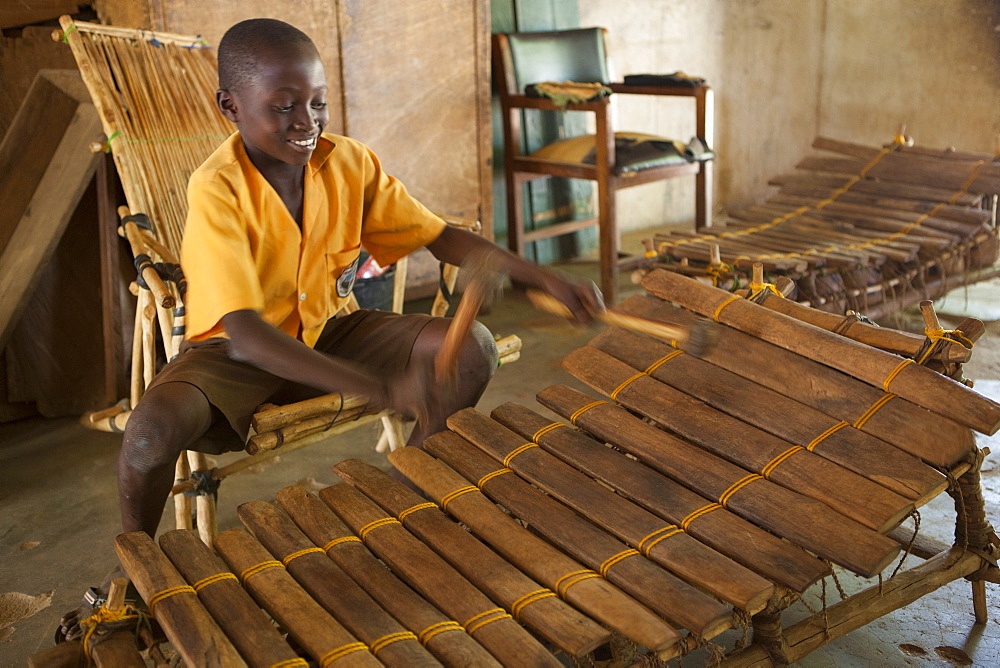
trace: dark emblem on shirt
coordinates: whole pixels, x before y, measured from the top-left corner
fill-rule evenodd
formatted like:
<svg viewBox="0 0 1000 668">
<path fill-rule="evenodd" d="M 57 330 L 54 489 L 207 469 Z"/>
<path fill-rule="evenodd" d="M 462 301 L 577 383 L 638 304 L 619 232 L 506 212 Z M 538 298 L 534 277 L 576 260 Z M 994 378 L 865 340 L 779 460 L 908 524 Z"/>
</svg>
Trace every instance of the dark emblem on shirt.
<svg viewBox="0 0 1000 668">
<path fill-rule="evenodd" d="M 350 294 L 355 282 L 359 261 L 360 258 L 356 258 L 348 267 L 347 266 L 338 278 L 336 283 L 337 293 L 341 298 L 345 298 Z"/>
</svg>

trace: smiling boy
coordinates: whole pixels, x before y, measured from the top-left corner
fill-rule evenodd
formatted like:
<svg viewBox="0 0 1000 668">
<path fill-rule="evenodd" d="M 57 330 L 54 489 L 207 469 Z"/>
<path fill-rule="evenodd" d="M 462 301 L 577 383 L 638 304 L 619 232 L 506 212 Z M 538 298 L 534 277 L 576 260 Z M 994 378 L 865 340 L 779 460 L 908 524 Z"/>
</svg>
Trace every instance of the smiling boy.
<svg viewBox="0 0 1000 668">
<path fill-rule="evenodd" d="M 375 155 L 359 141 L 322 132 L 328 121 L 326 76 L 317 49 L 307 35 L 285 22 L 255 18 L 233 26 L 220 41 L 218 108 L 239 129 L 191 177 L 188 190 L 189 211 L 182 248 L 182 264 L 188 281 L 186 341 L 180 354 L 155 377 L 128 421 L 118 462 L 119 496 L 123 530 L 155 534 L 173 479 L 175 458 L 186 448 L 214 452 L 242 449 L 254 410 L 261 403 L 332 392 L 366 395 L 373 404 L 418 417 L 408 444 L 419 446 L 427 435 L 444 429 L 447 416 L 477 402 L 496 367 L 496 350 L 489 332 L 479 324 L 461 347 L 456 383 L 445 392 L 432 381 L 432 361 L 449 326 L 446 319 L 365 310 L 334 318 L 350 294 L 362 245 L 383 267 L 424 246 L 440 261 L 458 265 L 473 251 L 490 248 L 500 257 L 501 269 L 515 281 L 553 294 L 585 324 L 603 307 L 597 288 L 572 282 L 499 249 L 477 235 L 448 226 L 409 195 L 401 183 L 384 172 Z M 62 620 L 63 636 L 79 633 L 76 612 Z M 211 428 L 214 439 L 202 439 Z"/>
</svg>

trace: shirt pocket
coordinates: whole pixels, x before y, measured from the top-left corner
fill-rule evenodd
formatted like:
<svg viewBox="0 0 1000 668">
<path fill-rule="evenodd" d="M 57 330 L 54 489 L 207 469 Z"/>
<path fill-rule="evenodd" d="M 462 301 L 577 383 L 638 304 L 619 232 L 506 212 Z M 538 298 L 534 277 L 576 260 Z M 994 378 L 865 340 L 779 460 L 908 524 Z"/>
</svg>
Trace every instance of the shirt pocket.
<svg viewBox="0 0 1000 668">
<path fill-rule="evenodd" d="M 329 283 L 328 297 L 331 305 L 339 303 L 343 299 L 347 298 L 354 286 L 358 268 L 360 253 L 360 246 L 350 250 L 330 253 L 326 253 L 327 279 Z"/>
</svg>

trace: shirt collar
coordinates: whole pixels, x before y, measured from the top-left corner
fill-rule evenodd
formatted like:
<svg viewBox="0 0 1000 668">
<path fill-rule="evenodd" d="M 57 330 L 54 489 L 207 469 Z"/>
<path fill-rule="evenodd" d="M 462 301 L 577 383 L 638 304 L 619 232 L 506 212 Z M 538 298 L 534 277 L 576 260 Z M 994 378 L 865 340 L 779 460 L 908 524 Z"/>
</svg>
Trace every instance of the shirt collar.
<svg viewBox="0 0 1000 668">
<path fill-rule="evenodd" d="M 309 165 L 313 171 L 318 171 L 329 157 L 337 145 L 329 136 L 324 133 L 318 138 L 316 148 L 310 158 Z"/>
</svg>

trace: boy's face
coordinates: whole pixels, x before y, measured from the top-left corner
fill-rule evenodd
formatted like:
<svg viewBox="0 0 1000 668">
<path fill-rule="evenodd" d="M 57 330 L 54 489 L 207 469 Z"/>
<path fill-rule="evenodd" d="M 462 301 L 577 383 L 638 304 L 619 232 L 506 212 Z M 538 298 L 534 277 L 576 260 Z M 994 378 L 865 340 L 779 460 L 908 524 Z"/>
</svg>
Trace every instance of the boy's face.
<svg viewBox="0 0 1000 668">
<path fill-rule="evenodd" d="M 277 163 L 301 166 L 306 165 L 329 118 L 326 102 L 327 87 L 323 65 L 315 52 L 307 48 L 297 46 L 279 51 L 274 49 L 262 51 L 258 61 L 256 75 L 235 90 L 217 92 L 217 102 L 222 114 L 237 125 L 249 155 L 258 168 Z"/>
</svg>

